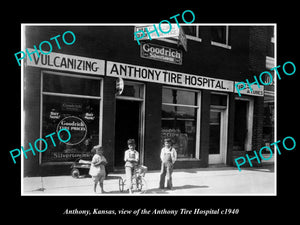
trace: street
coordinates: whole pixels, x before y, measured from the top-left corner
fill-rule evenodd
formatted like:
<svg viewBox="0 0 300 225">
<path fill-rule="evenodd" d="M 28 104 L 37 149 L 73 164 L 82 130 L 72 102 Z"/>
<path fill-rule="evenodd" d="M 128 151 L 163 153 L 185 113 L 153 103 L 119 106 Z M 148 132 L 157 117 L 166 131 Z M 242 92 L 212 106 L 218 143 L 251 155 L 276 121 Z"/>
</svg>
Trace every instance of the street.
<svg viewBox="0 0 300 225">
<path fill-rule="evenodd" d="M 173 175 L 173 189 L 171 190 L 158 188 L 160 175 L 160 171 L 148 171 L 145 176 L 147 186 L 147 190 L 143 193 L 135 191 L 132 195 L 276 195 L 276 189 L 275 185 L 276 179 L 273 163 L 265 163 L 262 167 L 254 168 L 243 168 L 240 173 L 236 167 L 221 166 L 205 168 L 185 169 L 174 170 Z M 77 179 L 70 176 L 62 175 L 64 176 L 30 177 L 23 178 L 23 195 L 97 195 L 102 196 L 99 192 L 99 185 L 96 194 L 93 191 L 93 180 L 89 177 L 82 177 Z M 125 191 L 120 193 L 119 186 L 119 177 L 125 177 L 125 173 L 119 173 L 115 172 L 109 174 L 107 178 L 104 182 L 105 195 L 130 195 Z"/>
</svg>

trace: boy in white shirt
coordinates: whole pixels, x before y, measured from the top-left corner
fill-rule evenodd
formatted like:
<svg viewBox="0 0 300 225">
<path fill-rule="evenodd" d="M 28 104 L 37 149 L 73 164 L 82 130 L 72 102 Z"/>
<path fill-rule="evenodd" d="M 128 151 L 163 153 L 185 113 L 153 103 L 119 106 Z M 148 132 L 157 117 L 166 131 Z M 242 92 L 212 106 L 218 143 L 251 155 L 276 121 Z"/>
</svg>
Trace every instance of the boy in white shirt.
<svg viewBox="0 0 300 225">
<path fill-rule="evenodd" d="M 124 157 L 125 165 L 126 180 L 127 186 L 128 189 L 130 194 L 132 193 L 132 175 L 135 168 L 138 164 L 139 158 L 139 153 L 135 150 L 136 144 L 135 146 L 135 141 L 134 139 L 130 139 L 127 141 L 128 147 L 129 149 L 125 151 Z"/>
<path fill-rule="evenodd" d="M 164 189 L 165 179 L 166 176 L 167 178 L 167 189 L 172 189 L 172 178 L 173 166 L 175 162 L 177 159 L 177 154 L 176 150 L 172 147 L 172 143 L 171 139 L 168 138 L 164 140 L 164 145 L 165 145 L 161 150 L 160 158 L 162 162 L 161 166 L 161 170 L 159 187 L 160 189 Z"/>
</svg>

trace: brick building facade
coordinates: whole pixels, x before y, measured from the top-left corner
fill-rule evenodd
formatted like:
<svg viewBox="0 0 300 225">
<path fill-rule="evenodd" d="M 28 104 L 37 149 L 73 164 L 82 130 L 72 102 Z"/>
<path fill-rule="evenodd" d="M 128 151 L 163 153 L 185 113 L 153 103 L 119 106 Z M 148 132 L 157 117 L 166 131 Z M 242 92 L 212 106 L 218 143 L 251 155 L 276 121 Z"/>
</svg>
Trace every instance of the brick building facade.
<svg viewBox="0 0 300 225">
<path fill-rule="evenodd" d="M 140 161 L 150 169 L 160 169 L 159 156 L 163 138 L 171 136 L 179 157 L 174 168 L 208 167 L 213 164 L 223 164 L 232 165 L 234 158 L 249 151 L 259 149 L 263 144 L 264 95 L 243 94 L 240 98 L 234 88 L 234 82 L 245 81 L 265 70 L 266 56 L 266 45 L 272 25 L 257 26 L 223 25 L 204 25 L 182 26 L 187 42 L 187 50 L 184 49 L 177 39 L 144 40 L 139 47 L 133 36 L 135 25 L 112 25 L 49 26 L 28 25 L 24 26 L 24 48 L 30 49 L 42 42 L 70 30 L 77 36 L 73 45 L 64 45 L 59 49 L 52 40 L 52 52 L 39 58 L 35 56 L 31 62 L 27 59 L 24 65 L 23 126 L 24 138 L 22 144 L 26 150 L 29 143 L 65 126 L 71 131 L 73 139 L 68 143 L 54 147 L 49 145 L 46 151 L 35 156 L 31 155 L 24 161 L 24 175 L 37 175 L 43 171 L 50 173 L 68 173 L 70 164 L 78 158 L 91 158 L 90 150 L 93 145 L 100 144 L 104 147 L 110 171 L 123 168 L 123 156 L 127 139 L 135 138 L 137 142 L 137 149 L 140 153 Z M 124 88 L 122 94 L 116 94 L 116 85 L 124 82 Z M 78 66 L 81 59 L 84 67 Z M 176 61 L 178 54 L 181 61 Z M 178 52 L 176 56 L 171 51 Z"/>
</svg>

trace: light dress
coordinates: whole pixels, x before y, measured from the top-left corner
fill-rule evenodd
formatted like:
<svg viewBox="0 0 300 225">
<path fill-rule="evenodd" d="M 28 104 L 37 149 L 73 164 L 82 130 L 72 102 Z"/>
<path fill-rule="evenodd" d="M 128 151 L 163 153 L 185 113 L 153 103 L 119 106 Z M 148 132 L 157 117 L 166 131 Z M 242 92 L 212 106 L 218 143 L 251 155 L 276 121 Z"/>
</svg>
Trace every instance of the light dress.
<svg viewBox="0 0 300 225">
<path fill-rule="evenodd" d="M 95 154 L 92 159 L 91 165 L 90 167 L 89 174 L 91 175 L 94 182 L 99 182 L 97 181 L 103 182 L 103 179 L 104 181 L 106 175 L 105 170 L 105 165 L 107 162 L 106 158 L 102 155 Z"/>
</svg>

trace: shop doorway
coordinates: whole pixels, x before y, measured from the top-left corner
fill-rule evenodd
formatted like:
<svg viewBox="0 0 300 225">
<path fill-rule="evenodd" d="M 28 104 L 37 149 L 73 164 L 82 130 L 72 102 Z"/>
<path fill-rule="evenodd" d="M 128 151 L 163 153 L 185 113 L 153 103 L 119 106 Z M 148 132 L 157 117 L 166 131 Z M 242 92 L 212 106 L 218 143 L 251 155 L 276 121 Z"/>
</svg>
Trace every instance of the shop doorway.
<svg viewBox="0 0 300 225">
<path fill-rule="evenodd" d="M 134 101 L 116 100 L 116 111 L 115 134 L 115 167 L 121 167 L 124 163 L 124 151 L 128 149 L 127 142 L 128 139 L 135 139 L 137 147 L 137 149 L 140 145 L 139 140 L 139 128 L 140 102 Z"/>
<path fill-rule="evenodd" d="M 227 139 L 226 124 L 226 110 L 222 109 L 211 109 L 210 112 L 210 124 L 209 145 L 209 164 L 225 164 L 226 162 Z"/>
<path fill-rule="evenodd" d="M 124 90 L 121 95 L 116 96 L 116 103 L 115 126 L 115 146 L 114 167 L 118 169 L 124 168 L 124 152 L 128 149 L 127 142 L 128 139 L 135 139 L 136 143 L 136 149 L 139 153 L 140 157 L 140 163 L 143 163 L 143 152 L 144 144 L 143 146 L 144 128 L 144 85 L 138 83 L 125 81 Z"/>
<path fill-rule="evenodd" d="M 252 98 L 246 97 L 240 98 L 240 97 L 235 99 L 235 109 L 234 130 L 234 140 L 233 151 L 251 151 L 252 149 L 252 142 L 253 118 L 254 102 Z"/>
</svg>

